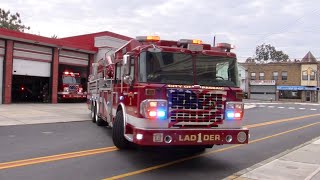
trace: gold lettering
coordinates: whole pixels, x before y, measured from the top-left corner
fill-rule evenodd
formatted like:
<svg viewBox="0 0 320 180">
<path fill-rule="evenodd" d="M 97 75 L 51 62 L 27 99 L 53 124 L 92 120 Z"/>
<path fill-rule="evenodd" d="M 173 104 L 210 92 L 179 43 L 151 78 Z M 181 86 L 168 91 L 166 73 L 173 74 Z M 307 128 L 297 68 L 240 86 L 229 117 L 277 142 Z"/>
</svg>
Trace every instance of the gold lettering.
<svg viewBox="0 0 320 180">
<path fill-rule="evenodd" d="M 190 137 L 187 135 L 185 135 L 184 141 L 190 141 Z"/>
<path fill-rule="evenodd" d="M 215 140 L 214 135 L 210 135 L 210 141 L 214 141 Z"/>
<path fill-rule="evenodd" d="M 220 135 L 215 135 L 215 140 L 220 141 Z"/>
<path fill-rule="evenodd" d="M 195 135 L 191 135 L 190 137 L 190 141 L 196 141 L 197 140 L 197 136 Z"/>
<path fill-rule="evenodd" d="M 179 141 L 184 141 L 181 136 L 180 134 L 179 137 Z"/>
<path fill-rule="evenodd" d="M 204 135 L 203 139 L 205 140 L 203 141 L 209 141 L 209 135 Z"/>
</svg>

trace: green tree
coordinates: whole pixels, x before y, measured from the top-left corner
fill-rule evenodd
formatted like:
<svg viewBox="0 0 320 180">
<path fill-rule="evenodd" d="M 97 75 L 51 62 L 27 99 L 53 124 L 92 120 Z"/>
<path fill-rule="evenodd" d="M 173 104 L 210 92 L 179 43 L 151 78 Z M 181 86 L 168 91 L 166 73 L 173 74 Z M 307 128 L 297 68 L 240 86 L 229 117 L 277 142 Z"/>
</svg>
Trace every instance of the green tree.
<svg viewBox="0 0 320 180">
<path fill-rule="evenodd" d="M 11 14 L 10 10 L 6 11 L 6 10 L 0 8 L 0 28 L 3 28 L 17 31 L 22 32 L 24 32 L 25 29 L 29 30 L 31 28 L 28 26 L 23 25 L 21 20 L 20 15 L 19 13 Z"/>
<path fill-rule="evenodd" d="M 277 51 L 275 47 L 269 44 L 263 44 L 256 47 L 256 52 L 255 57 L 254 59 L 258 62 L 262 63 L 267 62 L 288 62 L 289 60 L 289 56 L 282 51 Z"/>
</svg>

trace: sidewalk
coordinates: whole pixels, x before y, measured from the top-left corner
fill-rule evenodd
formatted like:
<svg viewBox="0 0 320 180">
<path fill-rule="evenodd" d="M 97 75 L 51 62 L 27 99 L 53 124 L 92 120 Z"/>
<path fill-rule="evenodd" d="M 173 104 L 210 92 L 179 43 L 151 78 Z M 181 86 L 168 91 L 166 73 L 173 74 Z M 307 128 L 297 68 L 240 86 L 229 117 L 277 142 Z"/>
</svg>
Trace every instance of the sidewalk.
<svg viewBox="0 0 320 180">
<path fill-rule="evenodd" d="M 251 167 L 236 173 L 224 179 L 227 180 L 275 180 L 320 180 L 320 137 L 297 147 L 291 150 L 289 150 L 269 159 L 255 165 Z"/>
<path fill-rule="evenodd" d="M 17 125 L 31 124 L 50 123 L 62 122 L 83 121 L 90 120 L 89 111 L 85 103 L 72 103 L 66 104 L 59 104 L 20 104 L 0 105 L 0 126 Z"/>
</svg>

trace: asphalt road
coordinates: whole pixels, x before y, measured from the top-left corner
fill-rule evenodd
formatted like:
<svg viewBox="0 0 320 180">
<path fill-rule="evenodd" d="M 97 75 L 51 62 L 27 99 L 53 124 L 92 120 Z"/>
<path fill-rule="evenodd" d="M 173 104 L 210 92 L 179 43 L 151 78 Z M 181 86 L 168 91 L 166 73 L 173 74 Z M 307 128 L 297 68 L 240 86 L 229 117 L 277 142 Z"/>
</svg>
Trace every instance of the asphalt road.
<svg viewBox="0 0 320 180">
<path fill-rule="evenodd" d="M 68 180 L 75 179 L 80 180 L 103 179 L 116 176 L 125 179 L 169 179 L 222 179 L 232 174 L 294 147 L 304 143 L 320 135 L 320 125 L 316 124 L 302 129 L 296 129 L 320 121 L 320 106 L 298 105 L 288 105 L 274 104 L 276 105 L 259 106 L 246 111 L 244 121 L 250 128 L 251 137 L 250 144 L 241 146 L 224 145 L 209 149 L 203 154 L 196 154 L 189 151 L 164 149 L 140 149 L 128 151 L 119 151 L 113 147 L 110 129 L 97 126 L 89 121 L 81 122 L 29 125 L 0 127 L 0 180 L 37 179 L 56 180 Z M 286 131 L 295 129 L 292 133 Z M 20 160 L 33 158 L 27 161 Z M 61 154 L 61 156 L 51 156 Z"/>
</svg>

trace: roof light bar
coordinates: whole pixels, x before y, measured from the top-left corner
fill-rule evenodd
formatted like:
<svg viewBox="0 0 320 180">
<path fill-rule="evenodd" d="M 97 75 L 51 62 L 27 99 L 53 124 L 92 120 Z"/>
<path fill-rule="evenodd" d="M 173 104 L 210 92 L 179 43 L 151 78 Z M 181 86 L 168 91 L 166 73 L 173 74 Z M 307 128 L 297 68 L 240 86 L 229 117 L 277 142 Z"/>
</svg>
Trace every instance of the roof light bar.
<svg viewBox="0 0 320 180">
<path fill-rule="evenodd" d="M 202 40 L 196 39 L 181 39 L 180 38 L 179 43 L 186 44 L 202 44 Z"/>
<path fill-rule="evenodd" d="M 160 39 L 160 37 L 158 36 L 138 36 L 137 35 L 136 40 L 141 41 L 159 41 Z"/>
</svg>

